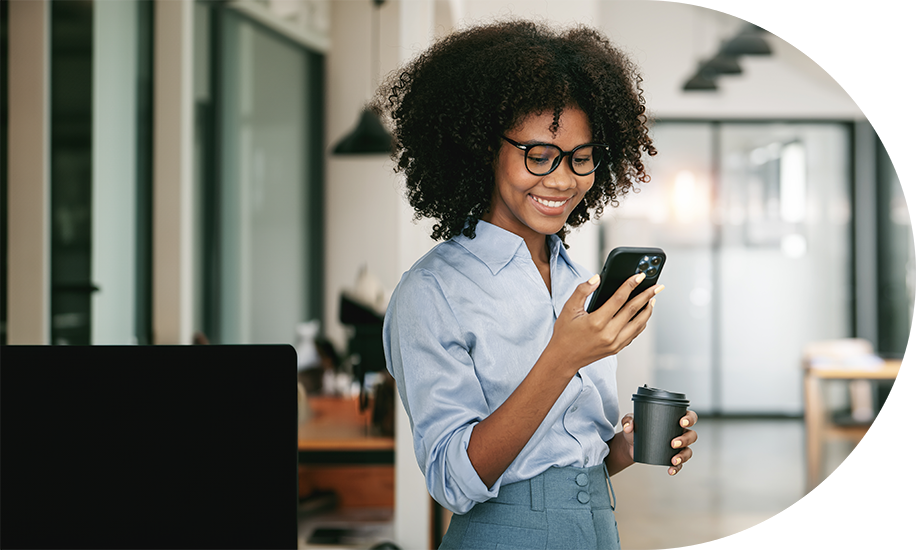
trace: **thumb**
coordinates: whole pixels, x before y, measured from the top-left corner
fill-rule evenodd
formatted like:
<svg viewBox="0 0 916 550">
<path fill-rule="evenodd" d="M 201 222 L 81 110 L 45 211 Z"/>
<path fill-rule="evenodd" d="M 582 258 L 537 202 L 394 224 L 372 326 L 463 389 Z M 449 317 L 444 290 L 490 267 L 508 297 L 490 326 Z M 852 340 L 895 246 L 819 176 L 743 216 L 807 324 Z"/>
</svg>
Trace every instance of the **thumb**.
<svg viewBox="0 0 916 550">
<path fill-rule="evenodd" d="M 585 308 L 585 302 L 589 294 L 593 293 L 597 288 L 600 281 L 600 276 L 597 273 L 588 280 L 578 285 L 567 303 L 579 309 L 584 310 Z"/>
</svg>

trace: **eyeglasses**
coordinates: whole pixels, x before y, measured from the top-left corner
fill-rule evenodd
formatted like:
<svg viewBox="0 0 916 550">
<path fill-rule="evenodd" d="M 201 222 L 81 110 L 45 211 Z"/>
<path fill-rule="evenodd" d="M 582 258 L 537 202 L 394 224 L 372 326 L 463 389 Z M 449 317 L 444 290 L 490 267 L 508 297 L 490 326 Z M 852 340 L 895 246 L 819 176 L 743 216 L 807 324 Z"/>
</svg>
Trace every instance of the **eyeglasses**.
<svg viewBox="0 0 916 550">
<path fill-rule="evenodd" d="M 569 164 L 573 173 L 579 176 L 585 176 L 594 172 L 608 156 L 608 146 L 601 144 L 591 143 L 580 145 L 568 152 L 563 151 L 555 145 L 538 143 L 527 145 L 519 143 L 504 136 L 500 137 L 525 153 L 525 162 L 527 170 L 534 176 L 546 176 L 558 168 L 564 157 L 569 157 Z"/>
</svg>

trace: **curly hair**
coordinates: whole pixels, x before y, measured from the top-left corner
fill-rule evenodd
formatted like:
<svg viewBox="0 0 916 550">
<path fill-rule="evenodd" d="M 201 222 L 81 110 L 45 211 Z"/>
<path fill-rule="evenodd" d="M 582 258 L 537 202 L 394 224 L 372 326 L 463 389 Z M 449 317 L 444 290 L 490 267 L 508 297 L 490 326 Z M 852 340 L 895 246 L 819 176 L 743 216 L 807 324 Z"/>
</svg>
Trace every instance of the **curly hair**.
<svg viewBox="0 0 916 550">
<path fill-rule="evenodd" d="M 430 237 L 445 240 L 462 233 L 474 239 L 477 221 L 489 211 L 495 182 L 493 165 L 501 145 L 500 136 L 520 123 L 529 114 L 553 112 L 552 132 L 557 130 L 563 109 L 574 106 L 584 111 L 590 123 L 594 141 L 609 145 L 609 160 L 596 170 L 594 184 L 557 234 L 564 239 L 569 227 L 577 227 L 601 213 L 607 204 L 614 206 L 636 184 L 650 181 L 640 155 L 657 153 L 648 134 L 645 102 L 640 84 L 642 80 L 634 64 L 597 31 L 582 26 L 559 32 L 531 21 L 507 21 L 480 26 L 447 35 L 394 74 L 380 87 L 372 106 L 378 113 L 389 116 L 394 132 L 396 170 L 406 175 L 407 198 L 415 211 L 415 220 L 428 217 L 436 220 Z"/>
</svg>

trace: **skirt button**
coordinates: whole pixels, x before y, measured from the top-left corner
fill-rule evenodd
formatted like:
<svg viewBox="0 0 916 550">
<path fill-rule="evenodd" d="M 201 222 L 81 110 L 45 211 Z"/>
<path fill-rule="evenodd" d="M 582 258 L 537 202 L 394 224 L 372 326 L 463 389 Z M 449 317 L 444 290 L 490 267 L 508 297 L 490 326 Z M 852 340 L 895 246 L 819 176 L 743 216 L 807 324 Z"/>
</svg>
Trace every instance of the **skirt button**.
<svg viewBox="0 0 916 550">
<path fill-rule="evenodd" d="M 577 496 L 578 501 L 583 504 L 587 504 L 590 500 L 590 494 L 584 491 L 580 491 Z"/>
<path fill-rule="evenodd" d="M 581 487 L 585 487 L 588 483 L 588 478 L 587 474 L 583 473 L 580 473 L 576 478 L 576 483 Z"/>
</svg>

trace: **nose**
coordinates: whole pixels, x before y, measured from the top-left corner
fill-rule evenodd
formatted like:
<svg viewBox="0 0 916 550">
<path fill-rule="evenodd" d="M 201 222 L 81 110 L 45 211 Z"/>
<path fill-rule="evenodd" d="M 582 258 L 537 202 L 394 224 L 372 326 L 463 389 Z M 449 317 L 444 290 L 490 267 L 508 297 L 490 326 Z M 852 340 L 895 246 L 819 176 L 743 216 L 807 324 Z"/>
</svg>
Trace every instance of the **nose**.
<svg viewBox="0 0 916 550">
<path fill-rule="evenodd" d="M 572 171 L 569 161 L 570 157 L 566 157 L 561 160 L 559 166 L 553 171 L 545 176 L 543 182 L 546 187 L 562 191 L 575 188 L 578 182 L 577 177 Z"/>
</svg>

